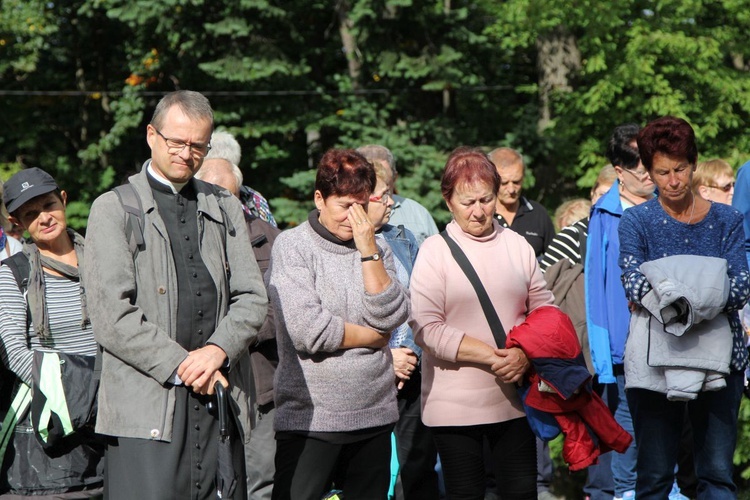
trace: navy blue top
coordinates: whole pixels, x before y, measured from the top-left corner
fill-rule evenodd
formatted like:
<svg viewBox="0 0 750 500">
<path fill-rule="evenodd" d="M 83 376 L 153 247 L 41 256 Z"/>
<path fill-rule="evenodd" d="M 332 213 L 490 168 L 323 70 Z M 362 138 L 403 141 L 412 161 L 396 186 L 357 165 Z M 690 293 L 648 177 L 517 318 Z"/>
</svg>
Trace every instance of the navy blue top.
<svg viewBox="0 0 750 500">
<path fill-rule="evenodd" d="M 747 363 L 748 355 L 744 339 L 744 333 L 738 314 L 750 297 L 750 275 L 744 249 L 743 217 L 737 210 L 728 205 L 713 203 L 704 220 L 694 224 L 689 224 L 678 221 L 666 213 L 656 198 L 631 208 L 624 212 L 619 225 L 620 253 L 619 263 L 623 272 L 622 278 L 628 300 L 640 305 L 641 298 L 651 290 L 651 286 L 639 271 L 639 266 L 644 262 L 675 255 L 693 255 L 723 258 L 727 260 L 730 285 L 730 292 L 725 308 L 734 337 L 731 367 L 735 370 L 742 370 Z"/>
</svg>

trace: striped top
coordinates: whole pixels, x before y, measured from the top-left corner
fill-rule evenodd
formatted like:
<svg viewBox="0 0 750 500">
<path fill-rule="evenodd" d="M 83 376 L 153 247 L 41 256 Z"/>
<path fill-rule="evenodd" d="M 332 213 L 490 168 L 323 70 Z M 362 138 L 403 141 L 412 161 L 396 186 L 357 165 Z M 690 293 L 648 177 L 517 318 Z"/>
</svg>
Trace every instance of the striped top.
<svg viewBox="0 0 750 500">
<path fill-rule="evenodd" d="M 587 236 L 588 225 L 589 219 L 586 217 L 562 229 L 553 239 L 543 255 L 540 263 L 540 267 L 543 272 L 560 260 L 564 258 L 568 258 L 572 264 L 583 264 L 580 246 L 580 233 L 583 232 L 584 236 Z"/>
<path fill-rule="evenodd" d="M 18 287 L 11 270 L 8 266 L 0 266 L 0 342 L 3 346 L 0 350 L 0 358 L 5 366 L 9 368 L 27 383 L 31 383 L 32 350 L 45 349 L 55 350 L 70 354 L 96 355 L 97 347 L 91 326 L 81 327 L 81 303 L 79 282 L 45 273 L 46 299 L 50 330 L 50 335 L 42 344 L 39 337 L 31 334 L 31 348 L 26 334 L 26 303 Z"/>
</svg>

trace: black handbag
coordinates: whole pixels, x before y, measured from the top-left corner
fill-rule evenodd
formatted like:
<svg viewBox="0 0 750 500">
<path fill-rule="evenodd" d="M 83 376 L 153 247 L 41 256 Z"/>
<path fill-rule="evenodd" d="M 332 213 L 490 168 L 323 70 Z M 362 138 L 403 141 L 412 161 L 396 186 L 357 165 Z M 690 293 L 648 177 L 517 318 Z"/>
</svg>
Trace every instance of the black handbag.
<svg viewBox="0 0 750 500">
<path fill-rule="evenodd" d="M 97 404 L 98 377 L 95 376 L 96 356 L 86 356 L 53 351 L 35 350 L 33 354 L 32 367 L 32 379 L 31 422 L 42 447 L 46 449 L 54 449 L 60 441 L 74 433 L 85 428 L 93 430 L 96 416 Z"/>
</svg>

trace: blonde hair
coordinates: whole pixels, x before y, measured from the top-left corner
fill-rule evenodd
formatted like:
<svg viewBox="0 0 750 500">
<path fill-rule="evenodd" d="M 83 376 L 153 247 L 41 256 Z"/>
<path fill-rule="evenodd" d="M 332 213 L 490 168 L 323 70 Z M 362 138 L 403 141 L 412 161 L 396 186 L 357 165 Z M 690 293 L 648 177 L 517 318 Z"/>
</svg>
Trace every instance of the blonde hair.
<svg viewBox="0 0 750 500">
<path fill-rule="evenodd" d="M 594 194 L 601 185 L 613 185 L 617 177 L 616 171 L 612 165 L 608 164 L 603 167 L 600 171 L 597 177 L 595 182 L 592 187 L 590 193 L 590 197 L 593 198 Z"/>
<path fill-rule="evenodd" d="M 554 216 L 554 221 L 557 231 L 559 231 L 563 228 L 573 224 L 575 222 L 588 216 L 591 208 L 591 201 L 583 198 L 576 198 L 562 203 L 556 210 Z"/>
<path fill-rule="evenodd" d="M 720 159 L 712 159 L 698 163 L 692 179 L 692 188 L 694 193 L 697 193 L 698 188 L 701 186 L 708 186 L 715 185 L 716 180 L 719 176 L 724 175 L 734 178 L 734 172 L 730 164 L 724 160 Z"/>
</svg>

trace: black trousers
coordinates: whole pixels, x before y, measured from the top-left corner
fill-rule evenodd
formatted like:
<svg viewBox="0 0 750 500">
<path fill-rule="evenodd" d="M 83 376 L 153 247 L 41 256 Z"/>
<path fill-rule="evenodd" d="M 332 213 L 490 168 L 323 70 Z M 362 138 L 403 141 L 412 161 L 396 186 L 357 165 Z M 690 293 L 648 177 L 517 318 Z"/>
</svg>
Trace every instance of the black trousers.
<svg viewBox="0 0 750 500">
<path fill-rule="evenodd" d="M 360 500 L 384 500 L 387 496 L 390 483 L 390 465 L 391 447 L 390 430 L 366 439 L 346 444 L 336 444 L 300 435 L 285 435 L 285 439 L 278 439 L 275 460 L 276 469 L 272 499 L 277 500 L 318 500 L 334 486 L 338 489 L 343 490 L 345 498 Z"/>
<path fill-rule="evenodd" d="M 525 417 L 500 423 L 470 426 L 440 427 L 433 427 L 432 430 L 442 464 L 447 496 L 449 500 L 484 500 L 486 485 L 486 478 L 483 451 L 483 444 L 486 439 L 491 452 L 492 466 L 500 496 L 504 500 L 533 500 L 537 498 L 536 478 L 537 474 L 535 437 Z"/>
<path fill-rule="evenodd" d="M 202 396 L 193 393 L 183 386 L 174 387 L 176 398 L 172 442 L 165 442 L 145 439 L 123 438 L 111 438 L 107 446 L 104 485 L 104 497 L 109 500 L 212 500 L 216 498 L 215 476 L 217 467 L 219 427 L 217 418 L 209 412 L 205 404 L 214 397 Z M 232 498 L 236 500 L 247 499 L 243 444 L 237 433 L 234 419 L 230 419 L 233 435 L 232 455 L 234 472 L 238 475 L 237 488 Z"/>
</svg>

